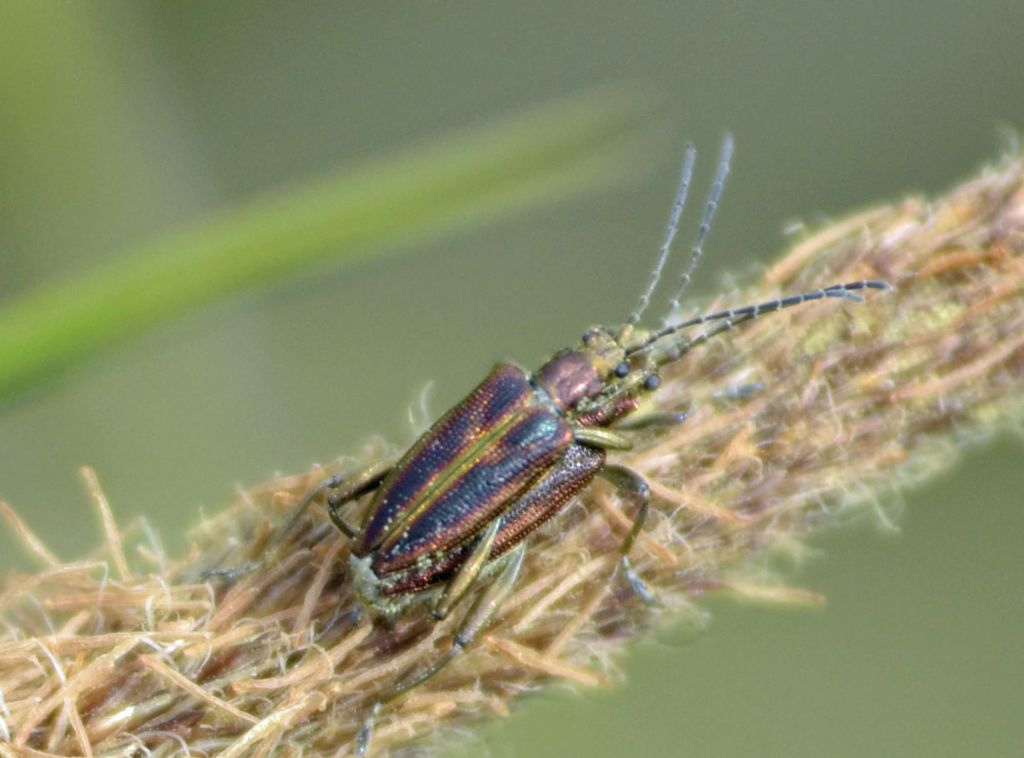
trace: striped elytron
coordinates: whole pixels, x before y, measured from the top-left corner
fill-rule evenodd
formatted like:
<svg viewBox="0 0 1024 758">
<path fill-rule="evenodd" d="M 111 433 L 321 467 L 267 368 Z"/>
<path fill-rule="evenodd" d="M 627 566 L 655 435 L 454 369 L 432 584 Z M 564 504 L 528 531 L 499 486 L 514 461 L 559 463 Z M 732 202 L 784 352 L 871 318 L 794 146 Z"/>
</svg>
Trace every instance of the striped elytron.
<svg viewBox="0 0 1024 758">
<path fill-rule="evenodd" d="M 627 557 L 648 509 L 649 487 L 639 474 L 624 466 L 606 462 L 607 451 L 630 449 L 629 430 L 682 421 L 676 414 L 649 414 L 626 419 L 638 407 L 641 396 L 659 388 L 659 369 L 714 336 L 762 314 L 827 297 L 858 301 L 857 290 L 890 288 L 884 281 L 867 280 L 841 284 L 761 304 L 714 313 L 649 331 L 638 326 L 666 262 L 692 177 L 696 151 L 688 145 L 680 183 L 657 264 L 635 310 L 621 327 L 588 329 L 577 347 L 560 351 L 534 373 L 510 364 L 499 364 L 468 396 L 436 422 L 397 463 L 379 464 L 349 475 L 332 477 L 310 492 L 295 511 L 295 519 L 325 490 L 328 510 L 336 526 L 351 537 L 350 577 L 363 601 L 376 613 L 392 617 L 413 601 L 430 601 L 434 618 L 443 618 L 479 585 L 486 585 L 458 629 L 448 653 L 430 667 L 397 684 L 384 700 L 401 694 L 438 671 L 472 641 L 496 613 L 516 580 L 530 533 L 559 512 L 599 474 L 609 480 L 636 506 L 632 526 L 621 546 L 621 567 L 624 577 L 642 599 L 652 598 Z M 723 188 L 732 153 L 732 140 L 727 136 L 691 256 L 669 308 L 673 313 L 699 258 Z M 362 526 L 353 528 L 343 517 L 339 507 L 375 490 Z M 378 702 L 360 735 L 359 753 L 366 749 L 372 722 L 381 706 Z"/>
</svg>

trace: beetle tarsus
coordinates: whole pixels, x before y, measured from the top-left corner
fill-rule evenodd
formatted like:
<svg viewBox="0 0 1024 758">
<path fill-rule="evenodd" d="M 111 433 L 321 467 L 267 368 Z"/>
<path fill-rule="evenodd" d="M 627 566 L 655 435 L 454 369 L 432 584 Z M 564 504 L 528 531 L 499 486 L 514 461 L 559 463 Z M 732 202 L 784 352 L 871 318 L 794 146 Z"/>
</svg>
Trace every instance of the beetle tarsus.
<svg viewBox="0 0 1024 758">
<path fill-rule="evenodd" d="M 621 557 L 620 563 L 623 573 L 631 590 L 647 605 L 655 606 L 660 604 L 657 598 L 644 581 L 636 572 L 626 554 Z"/>
<path fill-rule="evenodd" d="M 734 385 L 717 391 L 712 394 L 712 399 L 721 404 L 741 402 L 746 401 L 763 392 L 766 386 L 764 382 L 758 381 L 754 381 Z"/>
<path fill-rule="evenodd" d="M 374 724 L 378 716 L 382 706 L 382 702 L 377 701 L 371 709 L 370 713 L 360 728 L 356 740 L 357 744 L 356 751 L 356 755 L 361 757 L 365 756 L 372 734 Z"/>
<path fill-rule="evenodd" d="M 252 561 L 233 568 L 227 569 L 218 568 L 214 569 L 207 569 L 200 573 L 200 581 L 208 581 L 211 579 L 218 579 L 227 582 L 232 582 L 257 570 L 263 565 L 262 562 Z"/>
</svg>

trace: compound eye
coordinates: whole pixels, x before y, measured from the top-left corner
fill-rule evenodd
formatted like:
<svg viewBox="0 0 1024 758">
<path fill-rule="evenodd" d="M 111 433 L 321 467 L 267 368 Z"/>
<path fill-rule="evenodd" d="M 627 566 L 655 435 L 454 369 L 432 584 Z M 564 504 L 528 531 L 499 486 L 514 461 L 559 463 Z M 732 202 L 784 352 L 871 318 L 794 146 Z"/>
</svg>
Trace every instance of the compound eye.
<svg viewBox="0 0 1024 758">
<path fill-rule="evenodd" d="M 582 337 L 582 341 L 583 345 L 588 345 L 593 342 L 593 341 L 597 335 L 597 329 L 589 329 L 584 333 Z"/>
<path fill-rule="evenodd" d="M 660 377 L 654 373 L 645 378 L 643 387 L 647 390 L 652 391 L 657 389 L 660 387 L 661 381 Z"/>
<path fill-rule="evenodd" d="M 630 370 L 630 365 L 624 361 L 617 365 L 614 372 L 615 376 L 619 378 L 623 378 L 627 376 Z"/>
</svg>

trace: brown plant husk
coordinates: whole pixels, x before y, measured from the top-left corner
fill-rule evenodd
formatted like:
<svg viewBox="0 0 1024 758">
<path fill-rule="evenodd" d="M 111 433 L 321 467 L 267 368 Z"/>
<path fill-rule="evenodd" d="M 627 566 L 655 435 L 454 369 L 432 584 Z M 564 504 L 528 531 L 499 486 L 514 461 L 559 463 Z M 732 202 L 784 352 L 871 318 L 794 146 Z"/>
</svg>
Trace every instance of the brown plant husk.
<svg viewBox="0 0 1024 758">
<path fill-rule="evenodd" d="M 865 306 L 826 300 L 755 321 L 695 351 L 668 369 L 655 400 L 660 408 L 693 410 L 686 423 L 668 432 L 642 434 L 637 450 L 619 458 L 648 477 L 656 494 L 645 532 L 633 549 L 633 562 L 661 603 L 645 607 L 616 574 L 617 548 L 630 522 L 611 488 L 600 483 L 532 538 L 524 569 L 512 595 L 481 639 L 437 676 L 385 706 L 375 728 L 371 752 L 391 750 L 481 717 L 504 715 L 515 695 L 556 679 L 591 687 L 615 678 L 614 657 L 655 618 L 691 607 L 696 597 L 715 589 L 794 603 L 815 597 L 751 576 L 750 567 L 768 551 L 793 549 L 806 534 L 870 509 L 886 517 L 893 490 L 948 464 L 964 439 L 990 431 L 1019 416 L 1024 392 L 1024 163 L 1016 156 L 930 203 L 915 198 L 850 216 L 799 241 L 751 288 L 710 305 L 741 304 L 849 279 L 884 278 L 896 287 L 891 294 L 870 293 Z M 62 563 L 4 506 L 6 516 L 43 568 L 33 575 L 10 574 L 0 600 L 5 625 L 0 642 L 0 755 L 345 755 L 375 699 L 446 652 L 461 614 L 432 626 L 423 607 L 414 606 L 389 627 L 362 610 L 346 580 L 348 542 L 315 507 L 285 539 L 276 560 L 233 583 L 199 581 L 203 568 L 237 565 L 264 552 L 300 496 L 326 474 L 316 469 L 255 486 L 197 529 L 188 556 L 168 562 L 131 529 L 121 535 L 91 471 L 85 474 L 107 530 L 107 544 L 88 560 Z M 392 453 L 378 445 L 359 456 L 367 460 Z"/>
</svg>

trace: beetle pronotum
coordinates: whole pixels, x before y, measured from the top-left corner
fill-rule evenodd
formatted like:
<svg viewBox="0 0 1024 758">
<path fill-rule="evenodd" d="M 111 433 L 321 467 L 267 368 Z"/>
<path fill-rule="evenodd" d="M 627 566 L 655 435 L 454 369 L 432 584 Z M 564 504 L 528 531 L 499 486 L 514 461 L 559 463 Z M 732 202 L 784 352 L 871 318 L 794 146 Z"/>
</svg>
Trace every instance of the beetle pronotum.
<svg viewBox="0 0 1024 758">
<path fill-rule="evenodd" d="M 620 567 L 627 582 L 645 602 L 654 599 L 629 562 L 630 549 L 646 518 L 651 489 L 636 471 L 606 460 L 608 451 L 631 449 L 630 430 L 681 422 L 678 414 L 655 413 L 628 418 L 639 406 L 640 397 L 659 388 L 659 368 L 727 330 L 763 314 L 828 297 L 860 302 L 858 290 L 890 288 L 884 281 L 864 280 L 836 285 L 758 304 L 721 311 L 646 331 L 638 326 L 664 271 L 692 179 L 696 152 L 687 144 L 680 182 L 657 261 L 640 301 L 621 326 L 589 328 L 576 348 L 560 350 L 533 374 L 514 364 L 499 363 L 476 388 L 428 429 L 400 459 L 326 479 L 305 496 L 280 534 L 282 538 L 313 501 L 326 492 L 327 509 L 333 523 L 352 540 L 348 576 L 362 601 L 380 616 L 394 617 L 412 602 L 429 602 L 434 619 L 443 619 L 480 585 L 488 582 L 459 626 L 447 652 L 432 665 L 395 685 L 374 707 L 359 736 L 358 753 L 364 753 L 380 705 L 428 679 L 471 644 L 499 610 L 520 572 L 529 533 L 558 513 L 597 476 L 605 477 L 636 505 L 632 524 L 620 547 Z M 733 143 L 727 135 L 693 248 L 668 309 L 673 314 L 700 258 L 730 167 Z M 342 505 L 374 492 L 361 526 L 351 526 L 340 511 Z"/>
</svg>

